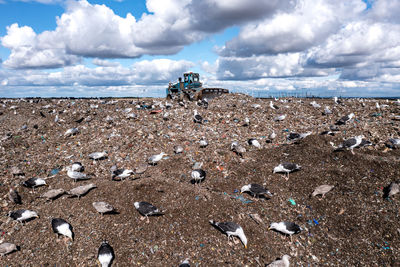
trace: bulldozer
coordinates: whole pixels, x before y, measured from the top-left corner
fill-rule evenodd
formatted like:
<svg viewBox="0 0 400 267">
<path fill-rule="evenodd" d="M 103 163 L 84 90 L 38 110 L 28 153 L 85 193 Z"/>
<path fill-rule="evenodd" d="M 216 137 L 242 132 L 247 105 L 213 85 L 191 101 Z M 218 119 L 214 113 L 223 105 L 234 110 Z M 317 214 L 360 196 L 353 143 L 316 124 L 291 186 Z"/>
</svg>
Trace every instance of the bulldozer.
<svg viewBox="0 0 400 267">
<path fill-rule="evenodd" d="M 210 99 L 219 96 L 223 94 L 229 93 L 229 89 L 217 88 L 203 88 L 203 84 L 200 81 L 200 77 L 199 73 L 188 72 L 183 74 L 183 82 L 181 77 L 178 78 L 178 83 L 173 84 L 170 82 L 166 91 L 166 99 L 177 100 L 187 100 L 194 101 L 201 100 L 205 98 Z"/>
</svg>

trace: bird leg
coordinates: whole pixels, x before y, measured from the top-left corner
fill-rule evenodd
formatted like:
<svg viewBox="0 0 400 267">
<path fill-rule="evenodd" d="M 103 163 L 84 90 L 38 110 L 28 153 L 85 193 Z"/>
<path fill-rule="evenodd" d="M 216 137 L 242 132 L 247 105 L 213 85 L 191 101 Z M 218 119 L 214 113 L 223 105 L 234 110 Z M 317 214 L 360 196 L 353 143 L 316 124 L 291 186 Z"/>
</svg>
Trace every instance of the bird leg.
<svg viewBox="0 0 400 267">
<path fill-rule="evenodd" d="M 140 219 L 141 221 L 145 220 L 147 216 L 146 217 L 142 216 Z"/>
<path fill-rule="evenodd" d="M 356 155 L 355 154 L 353 150 L 352 148 L 351 151 L 352 155 Z"/>
<path fill-rule="evenodd" d="M 235 244 L 241 243 L 240 242 L 240 241 L 234 238 L 232 238 L 232 239 L 234 243 Z"/>
<path fill-rule="evenodd" d="M 146 221 L 147 225 L 149 223 L 149 219 L 147 215 L 146 218 L 147 219 Z"/>
</svg>

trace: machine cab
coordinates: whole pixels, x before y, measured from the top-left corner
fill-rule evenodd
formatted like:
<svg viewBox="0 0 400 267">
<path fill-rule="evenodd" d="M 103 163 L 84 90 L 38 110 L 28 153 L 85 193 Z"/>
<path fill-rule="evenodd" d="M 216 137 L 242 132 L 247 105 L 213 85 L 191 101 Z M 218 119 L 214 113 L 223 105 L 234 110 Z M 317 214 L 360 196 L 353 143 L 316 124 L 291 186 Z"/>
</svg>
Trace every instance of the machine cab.
<svg viewBox="0 0 400 267">
<path fill-rule="evenodd" d="M 184 87 L 188 89 L 194 88 L 198 88 L 202 86 L 202 85 L 200 82 L 199 73 L 195 73 L 191 72 L 189 73 L 184 73 Z"/>
</svg>

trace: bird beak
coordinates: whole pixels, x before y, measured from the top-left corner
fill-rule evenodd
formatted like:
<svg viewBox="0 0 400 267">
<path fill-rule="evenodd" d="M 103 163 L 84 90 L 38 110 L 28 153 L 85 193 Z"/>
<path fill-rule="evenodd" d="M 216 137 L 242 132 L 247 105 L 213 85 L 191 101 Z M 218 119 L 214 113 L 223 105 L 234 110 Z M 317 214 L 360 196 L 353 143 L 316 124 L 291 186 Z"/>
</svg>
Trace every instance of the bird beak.
<svg viewBox="0 0 400 267">
<path fill-rule="evenodd" d="M 271 227 L 269 227 L 268 230 L 271 230 Z"/>
<path fill-rule="evenodd" d="M 245 245 L 245 249 L 247 249 L 247 245 Z"/>
</svg>

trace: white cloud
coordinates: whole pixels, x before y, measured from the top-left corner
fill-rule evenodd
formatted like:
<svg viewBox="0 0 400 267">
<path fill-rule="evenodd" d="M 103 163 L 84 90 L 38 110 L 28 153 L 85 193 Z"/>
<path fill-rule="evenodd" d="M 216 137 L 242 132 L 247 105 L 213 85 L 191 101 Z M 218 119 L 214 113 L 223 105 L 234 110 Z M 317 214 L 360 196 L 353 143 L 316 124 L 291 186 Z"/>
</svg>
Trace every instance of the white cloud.
<svg viewBox="0 0 400 267">
<path fill-rule="evenodd" d="M 86 0 L 79 1 L 68 1 L 66 12 L 57 18 L 57 28 L 53 31 L 47 31 L 37 34 L 28 26 L 18 27 L 17 23 L 8 27 L 7 35 L 1 38 L 2 45 L 11 50 L 11 55 L 5 62 L 5 66 L 11 68 L 44 68 L 66 66 L 76 63 L 80 57 L 115 58 L 135 58 L 145 55 L 169 55 L 177 53 L 186 45 L 201 40 L 210 33 L 216 32 L 235 24 L 251 20 L 257 17 L 271 15 L 283 5 L 287 6 L 288 0 L 283 1 L 273 0 L 253 0 L 245 2 L 236 0 L 232 2 L 209 0 L 198 1 L 192 0 L 146 0 L 147 10 L 152 14 L 143 14 L 141 18 L 137 19 L 129 13 L 124 18 L 115 14 L 112 9 L 104 5 L 91 4 Z M 47 3 L 54 2 L 42 0 Z"/>
<path fill-rule="evenodd" d="M 231 56 L 248 57 L 254 55 L 273 54 L 289 52 L 298 52 L 303 51 L 322 42 L 331 34 L 336 32 L 342 25 L 347 20 L 356 16 L 365 9 L 365 4 L 358 0 L 345 1 L 327 0 L 299 0 L 293 12 L 278 13 L 272 18 L 268 18 L 259 22 L 254 22 L 250 23 L 241 29 L 239 35 L 232 40 L 227 42 L 225 46 L 220 49 L 221 56 Z"/>
<path fill-rule="evenodd" d="M 175 61 L 167 59 L 157 59 L 150 61 L 146 60 L 137 62 L 130 67 L 117 66 L 113 65 L 105 66 L 108 64 L 103 62 L 103 66 L 91 68 L 81 65 L 69 66 L 65 67 L 59 71 L 51 72 L 39 70 L 28 70 L 16 72 L 10 71 L 0 73 L 0 78 L 7 78 L 7 86 L 86 86 L 90 87 L 105 86 L 125 86 L 148 85 L 162 85 L 166 87 L 169 81 L 173 81 L 184 72 L 189 70 L 194 64 L 186 60 Z"/>
</svg>

